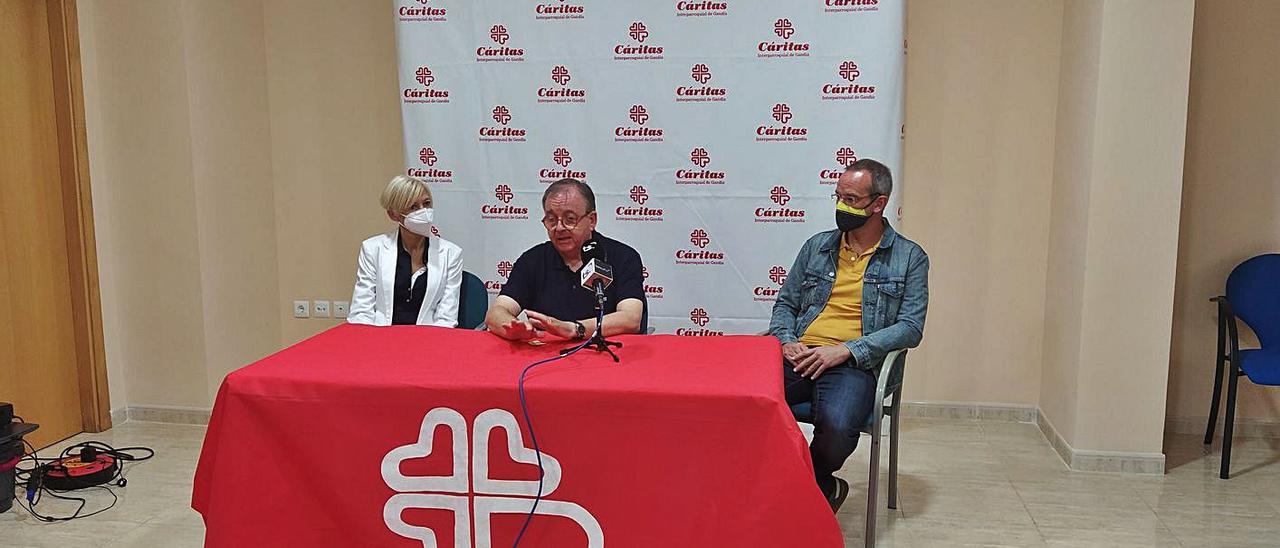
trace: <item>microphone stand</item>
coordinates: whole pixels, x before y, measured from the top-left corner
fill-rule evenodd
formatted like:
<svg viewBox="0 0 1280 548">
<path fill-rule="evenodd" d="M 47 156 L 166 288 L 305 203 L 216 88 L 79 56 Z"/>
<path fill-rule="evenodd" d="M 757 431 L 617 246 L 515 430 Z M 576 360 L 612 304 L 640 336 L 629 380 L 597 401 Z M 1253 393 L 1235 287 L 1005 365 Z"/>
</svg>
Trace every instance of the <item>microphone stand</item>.
<svg viewBox="0 0 1280 548">
<path fill-rule="evenodd" d="M 624 345 L 620 342 L 607 340 L 603 334 L 604 305 L 605 299 L 604 288 L 602 283 L 598 282 L 595 285 L 597 321 L 597 326 L 593 334 L 585 348 L 590 348 L 598 352 L 607 352 L 613 359 L 615 363 L 621 362 L 619 356 L 613 351 L 611 347 L 621 347 Z M 567 353 L 567 350 L 562 350 L 561 355 Z"/>
</svg>

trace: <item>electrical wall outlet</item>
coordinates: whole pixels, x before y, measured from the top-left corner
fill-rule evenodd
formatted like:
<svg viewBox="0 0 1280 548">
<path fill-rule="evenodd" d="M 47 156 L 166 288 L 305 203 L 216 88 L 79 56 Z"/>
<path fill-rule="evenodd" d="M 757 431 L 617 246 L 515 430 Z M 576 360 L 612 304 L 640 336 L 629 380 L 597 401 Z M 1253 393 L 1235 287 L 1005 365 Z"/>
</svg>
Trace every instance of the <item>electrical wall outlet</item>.
<svg viewBox="0 0 1280 548">
<path fill-rule="evenodd" d="M 349 301 L 333 301 L 333 318 L 347 318 L 349 311 Z"/>
<path fill-rule="evenodd" d="M 295 300 L 293 303 L 293 316 L 296 318 L 308 318 L 310 309 L 310 301 L 306 300 Z"/>
<path fill-rule="evenodd" d="M 320 318 L 326 318 L 330 317 L 330 301 L 324 300 L 316 300 L 314 303 L 314 312 L 313 317 Z"/>
</svg>

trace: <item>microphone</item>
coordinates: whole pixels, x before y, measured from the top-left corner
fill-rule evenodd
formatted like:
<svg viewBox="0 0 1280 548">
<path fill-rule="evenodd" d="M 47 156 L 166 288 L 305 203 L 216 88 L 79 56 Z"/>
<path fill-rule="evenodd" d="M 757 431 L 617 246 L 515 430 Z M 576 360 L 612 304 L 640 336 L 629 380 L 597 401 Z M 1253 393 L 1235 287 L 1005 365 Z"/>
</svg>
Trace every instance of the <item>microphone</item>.
<svg viewBox="0 0 1280 548">
<path fill-rule="evenodd" d="M 604 298 L 604 291 L 613 281 L 612 267 L 607 263 L 607 255 L 601 243 L 593 238 L 583 243 L 581 250 L 583 265 L 580 271 L 581 286 L 595 292 L 598 303 L 603 304 Z"/>
</svg>

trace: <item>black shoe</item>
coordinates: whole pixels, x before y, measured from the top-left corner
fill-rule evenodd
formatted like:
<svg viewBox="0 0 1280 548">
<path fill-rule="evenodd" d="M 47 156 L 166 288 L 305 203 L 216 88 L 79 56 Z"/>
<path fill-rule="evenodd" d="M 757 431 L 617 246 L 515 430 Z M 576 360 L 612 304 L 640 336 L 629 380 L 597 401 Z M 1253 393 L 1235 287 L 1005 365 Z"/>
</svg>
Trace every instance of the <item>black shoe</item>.
<svg viewBox="0 0 1280 548">
<path fill-rule="evenodd" d="M 834 486 L 831 492 L 825 493 L 827 501 L 832 509 L 833 513 L 836 513 L 845 501 L 850 489 L 849 484 L 843 479 L 836 477 Z"/>
</svg>

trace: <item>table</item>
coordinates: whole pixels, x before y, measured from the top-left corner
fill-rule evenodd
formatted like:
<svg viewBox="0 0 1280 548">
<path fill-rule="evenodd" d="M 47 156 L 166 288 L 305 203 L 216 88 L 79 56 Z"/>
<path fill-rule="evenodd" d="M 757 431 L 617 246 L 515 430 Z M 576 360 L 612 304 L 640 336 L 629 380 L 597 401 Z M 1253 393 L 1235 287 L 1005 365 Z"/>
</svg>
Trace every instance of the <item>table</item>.
<svg viewBox="0 0 1280 548">
<path fill-rule="evenodd" d="M 537 457 L 517 396 L 517 380 L 524 366 L 555 354 L 565 344 L 537 346 L 505 341 L 488 333 L 435 327 L 341 325 L 228 375 L 220 387 L 196 473 L 192 506 L 204 516 L 207 546 L 339 546 L 472 547 L 511 546 L 538 489 Z M 545 471 L 543 496 L 522 546 L 599 547 L 842 546 L 840 527 L 814 484 L 807 445 L 782 396 L 779 346 L 772 338 L 749 336 L 696 337 L 620 335 L 622 364 L 589 350 L 536 368 L 527 375 L 526 396 Z"/>
</svg>

